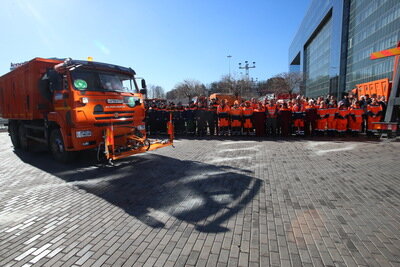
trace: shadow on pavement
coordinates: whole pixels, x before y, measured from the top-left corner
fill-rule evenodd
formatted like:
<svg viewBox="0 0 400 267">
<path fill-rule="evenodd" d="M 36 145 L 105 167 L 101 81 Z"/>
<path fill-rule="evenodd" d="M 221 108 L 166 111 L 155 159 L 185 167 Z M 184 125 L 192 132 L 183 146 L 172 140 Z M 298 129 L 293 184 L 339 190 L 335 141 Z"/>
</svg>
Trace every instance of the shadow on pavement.
<svg viewBox="0 0 400 267">
<path fill-rule="evenodd" d="M 25 162 L 46 172 L 56 176 L 79 188 L 104 199 L 110 203 L 121 208 L 144 223 L 154 228 L 165 227 L 164 223 L 149 214 L 154 210 L 161 211 L 178 219 L 195 225 L 197 230 L 204 232 L 219 232 L 230 231 L 221 224 L 233 216 L 234 216 L 251 201 L 261 188 L 261 180 L 252 177 L 252 172 L 227 166 L 217 166 L 194 161 L 182 160 L 150 153 L 117 161 L 115 166 L 95 164 L 95 156 L 91 154 L 85 154 L 75 163 L 68 165 L 59 164 L 52 159 L 49 153 L 27 153 L 19 151 L 14 152 Z"/>
</svg>

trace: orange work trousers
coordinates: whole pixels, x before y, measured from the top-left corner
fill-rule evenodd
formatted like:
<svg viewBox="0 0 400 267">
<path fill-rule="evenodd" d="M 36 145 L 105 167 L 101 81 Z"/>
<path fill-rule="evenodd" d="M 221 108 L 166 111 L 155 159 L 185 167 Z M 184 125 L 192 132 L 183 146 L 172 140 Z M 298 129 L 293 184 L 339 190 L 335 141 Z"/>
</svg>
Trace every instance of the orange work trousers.
<svg viewBox="0 0 400 267">
<path fill-rule="evenodd" d="M 219 123 L 219 127 L 228 127 L 229 125 L 229 120 L 226 118 L 220 118 L 218 122 Z"/>
<path fill-rule="evenodd" d="M 232 120 L 231 123 L 231 127 L 241 127 L 242 125 L 240 124 L 242 124 L 240 120 Z"/>
<path fill-rule="evenodd" d="M 346 132 L 347 130 L 348 120 L 346 119 L 337 119 L 336 122 L 336 130 L 339 132 Z"/>
<path fill-rule="evenodd" d="M 304 120 L 302 119 L 295 119 L 294 122 L 294 127 L 304 127 Z"/>
<path fill-rule="evenodd" d="M 368 116 L 367 123 L 367 129 L 368 131 L 372 131 L 376 132 L 378 129 L 378 125 L 373 123 L 378 122 L 380 122 L 381 117 L 379 116 L 376 117 Z"/>
<path fill-rule="evenodd" d="M 335 130 L 336 128 L 336 119 L 333 119 L 329 120 L 328 118 L 327 124 L 328 130 Z"/>
<path fill-rule="evenodd" d="M 316 130 L 319 131 L 325 131 L 326 129 L 327 123 L 327 119 L 318 119 L 316 122 Z"/>
<path fill-rule="evenodd" d="M 246 118 L 243 125 L 243 128 L 248 129 L 254 128 L 253 127 L 253 126 L 250 118 Z"/>
<path fill-rule="evenodd" d="M 361 132 L 362 128 L 362 119 L 358 119 L 354 120 L 351 118 L 349 120 L 349 129 L 354 132 Z"/>
</svg>

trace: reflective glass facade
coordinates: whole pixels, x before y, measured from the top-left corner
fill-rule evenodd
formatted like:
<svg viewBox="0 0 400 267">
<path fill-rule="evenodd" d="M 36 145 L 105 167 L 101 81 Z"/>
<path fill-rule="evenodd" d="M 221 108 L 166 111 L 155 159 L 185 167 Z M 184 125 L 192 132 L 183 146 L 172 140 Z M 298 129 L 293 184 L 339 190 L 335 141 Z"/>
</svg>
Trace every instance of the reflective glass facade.
<svg viewBox="0 0 400 267">
<path fill-rule="evenodd" d="M 331 18 L 326 22 L 318 33 L 306 47 L 304 53 L 304 83 L 307 96 L 312 97 L 316 97 L 322 95 L 326 95 L 329 91 L 329 77 L 331 42 L 331 33 L 332 29 L 331 25 L 332 20 Z"/>
<path fill-rule="evenodd" d="M 391 79 L 393 67 L 393 57 L 390 57 L 372 61 L 370 58 L 370 53 L 394 47 L 400 39 L 400 0 L 385 0 L 363 1 L 357 0 L 350 2 L 350 15 L 349 26 L 348 49 L 346 84 L 346 91 L 353 89 L 356 84 L 362 83 L 384 78 Z"/>
<path fill-rule="evenodd" d="M 311 4 L 289 49 L 289 71 L 302 71 L 304 78 L 304 86 L 306 95 L 312 97 L 329 93 L 340 97 L 343 92 L 353 89 L 356 84 L 383 78 L 391 78 L 393 65 L 393 58 L 380 59 L 373 61 L 369 59 L 370 53 L 394 47 L 400 39 L 400 0 L 312 0 Z"/>
<path fill-rule="evenodd" d="M 305 84 L 304 89 L 307 95 L 312 95 L 321 94 L 325 95 L 328 93 L 337 94 L 338 89 L 337 80 L 341 71 L 340 65 L 341 53 L 341 47 L 343 15 L 343 8 L 345 0 L 312 0 L 308 10 L 301 24 L 299 29 L 294 38 L 289 49 L 289 71 L 299 70 L 303 75 Z M 317 70 L 319 66 L 314 66 L 318 61 L 311 51 L 311 49 L 325 52 L 323 56 L 324 63 L 319 65 L 324 70 Z M 324 47 L 318 48 L 315 44 L 323 39 L 324 41 Z M 321 74 L 323 77 L 316 78 Z M 336 81 L 333 84 L 332 80 Z M 316 90 L 319 92 L 312 92 Z"/>
</svg>

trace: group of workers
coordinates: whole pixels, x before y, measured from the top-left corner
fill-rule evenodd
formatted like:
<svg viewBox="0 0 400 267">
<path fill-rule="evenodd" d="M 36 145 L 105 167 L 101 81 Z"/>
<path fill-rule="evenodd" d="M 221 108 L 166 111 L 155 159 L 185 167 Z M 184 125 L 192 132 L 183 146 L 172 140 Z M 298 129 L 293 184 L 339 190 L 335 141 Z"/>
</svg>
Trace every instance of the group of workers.
<svg viewBox="0 0 400 267">
<path fill-rule="evenodd" d="M 371 137 L 378 132 L 379 122 L 383 119 L 386 103 L 384 98 L 370 97 L 366 95 L 359 99 L 346 97 L 339 102 L 332 96 L 310 99 L 303 96 L 298 96 L 294 99 L 286 100 L 267 99 L 261 102 L 253 98 L 249 101 L 236 101 L 231 105 L 224 99 L 201 100 L 195 103 L 191 102 L 185 108 L 180 102 L 176 105 L 172 102 L 168 104 L 152 102 L 148 105 L 146 119 L 149 134 L 161 134 L 166 132 L 166 125 L 172 112 L 175 134 L 198 136 L 213 135 L 234 136 L 238 135 L 279 136 L 287 137 L 292 135 L 305 136 L 317 135 L 321 136 L 326 135 L 333 136 L 350 134 L 355 135 L 364 132 Z"/>
</svg>

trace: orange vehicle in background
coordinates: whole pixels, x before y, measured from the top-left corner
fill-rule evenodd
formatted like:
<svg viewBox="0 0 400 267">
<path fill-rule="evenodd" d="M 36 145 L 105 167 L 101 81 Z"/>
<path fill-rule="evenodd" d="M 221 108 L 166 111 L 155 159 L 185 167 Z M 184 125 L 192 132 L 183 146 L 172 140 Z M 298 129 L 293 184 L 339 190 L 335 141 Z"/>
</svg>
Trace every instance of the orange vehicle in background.
<svg viewBox="0 0 400 267">
<path fill-rule="evenodd" d="M 142 89 L 139 90 L 135 77 L 136 72 L 132 69 L 111 64 L 89 61 L 34 58 L 6 74 L 0 77 L 0 116 L 9 120 L 8 125 L 9 134 L 14 147 L 27 150 L 34 141 L 49 149 L 58 161 L 67 162 L 73 159 L 75 151 L 97 149 L 99 157 L 114 160 L 166 146 L 173 144 L 173 129 L 170 121 L 169 126 L 170 139 L 164 141 L 147 139 L 144 122 L 145 112 L 143 97 L 146 92 L 146 83 L 142 79 Z"/>
<path fill-rule="evenodd" d="M 240 104 L 241 100 L 241 98 L 240 96 L 236 97 L 235 95 L 231 94 L 214 93 L 209 96 L 209 100 L 214 99 L 218 99 L 219 101 L 219 102 L 223 100 L 221 99 L 227 99 L 227 103 L 229 106 L 233 106 L 234 102 L 237 100 L 238 100 Z"/>
<path fill-rule="evenodd" d="M 370 96 L 377 95 L 375 96 L 379 98 L 383 96 L 384 96 L 387 100 L 390 94 L 390 91 L 392 83 L 391 82 L 390 83 L 388 78 L 384 79 L 382 79 L 364 83 L 360 84 L 357 84 L 355 89 L 353 89 L 352 93 L 357 95 L 359 100 L 360 100 L 361 96 L 369 95 Z"/>
</svg>

